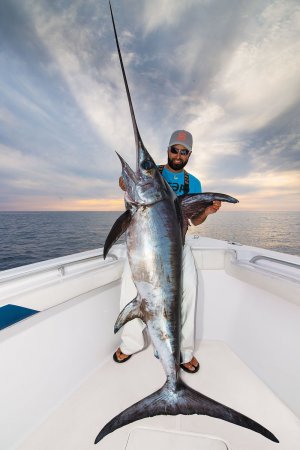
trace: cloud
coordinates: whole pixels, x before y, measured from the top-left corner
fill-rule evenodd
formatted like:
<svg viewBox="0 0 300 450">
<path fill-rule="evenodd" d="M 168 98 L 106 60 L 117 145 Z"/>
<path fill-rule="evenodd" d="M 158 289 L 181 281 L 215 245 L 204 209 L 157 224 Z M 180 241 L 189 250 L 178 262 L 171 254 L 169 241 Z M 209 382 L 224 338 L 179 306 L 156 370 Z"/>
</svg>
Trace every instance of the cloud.
<svg viewBox="0 0 300 450">
<path fill-rule="evenodd" d="M 295 196 L 299 199 L 299 98 L 299 81 L 300 64 L 299 41 L 296 37 L 299 31 L 299 5 L 294 2 L 280 2 L 274 1 L 248 17 L 239 41 L 232 50 L 227 62 L 223 61 L 221 70 L 211 79 L 211 89 L 207 89 L 197 105 L 195 101 L 189 111 L 192 119 L 186 125 L 193 133 L 199 153 L 199 161 L 193 163 L 193 169 L 205 179 L 210 187 L 222 185 L 225 189 L 234 187 L 234 192 L 243 191 L 253 183 L 242 185 L 237 182 L 238 175 L 242 175 L 245 179 L 259 182 L 265 179 L 265 172 L 269 173 L 278 185 L 278 189 L 286 190 L 281 173 L 291 174 L 291 186 L 288 194 L 294 201 L 277 203 L 276 199 L 280 194 L 261 183 L 256 207 L 266 203 L 261 199 L 274 195 L 273 207 L 288 203 L 296 209 Z M 247 204 L 250 208 L 255 205 L 247 197 Z"/>
<path fill-rule="evenodd" d="M 299 41 L 300 5 L 295 1 L 266 0 L 261 2 L 197 0 L 152 2 L 131 0 L 125 2 L 121 0 L 113 4 L 121 47 L 139 128 L 145 144 L 159 164 L 166 161 L 166 149 L 171 132 L 177 128 L 186 128 L 194 134 L 194 150 L 188 168 L 210 190 L 225 190 L 244 196 L 249 207 L 253 207 L 249 197 L 265 175 L 282 184 L 282 194 L 293 198 L 298 194 L 297 171 L 299 167 L 299 98 L 300 46 Z M 107 201 L 121 209 L 122 197 L 117 184 L 120 168 L 115 149 L 134 167 L 134 141 L 128 106 L 114 41 L 108 8 L 105 2 L 76 0 L 69 2 L 24 0 L 21 5 L 17 0 L 3 0 L 0 5 L 0 63 L 5 69 L 0 75 L 2 102 L 0 113 L 1 176 L 0 183 L 0 209 L 6 209 L 9 200 L 10 208 L 19 208 L 22 204 L 53 208 L 87 208 L 109 208 Z M 280 193 L 263 183 L 256 192 L 256 205 L 268 203 L 274 205 Z M 289 172 L 291 181 L 287 192 L 284 181 Z M 241 183 L 242 178 L 253 182 Z"/>
<path fill-rule="evenodd" d="M 145 2 L 144 7 L 143 16 L 143 26 L 145 34 L 150 33 L 162 28 L 168 27 L 172 27 L 177 24 L 181 22 L 183 17 L 189 17 L 189 11 L 193 5 L 197 4 L 204 4 L 209 2 L 206 0 L 190 0 L 186 1 L 174 0 L 154 0 L 150 2 Z"/>
<path fill-rule="evenodd" d="M 242 113 L 247 115 L 251 119 L 248 126 L 254 129 L 261 128 L 299 100 L 300 43 L 298 38 L 300 15 L 300 6 L 291 8 L 291 4 L 277 1 L 267 7 L 259 16 L 249 31 L 248 41 L 241 42 L 228 64 L 220 80 L 226 96 L 231 99 L 229 107 L 238 109 Z"/>
</svg>

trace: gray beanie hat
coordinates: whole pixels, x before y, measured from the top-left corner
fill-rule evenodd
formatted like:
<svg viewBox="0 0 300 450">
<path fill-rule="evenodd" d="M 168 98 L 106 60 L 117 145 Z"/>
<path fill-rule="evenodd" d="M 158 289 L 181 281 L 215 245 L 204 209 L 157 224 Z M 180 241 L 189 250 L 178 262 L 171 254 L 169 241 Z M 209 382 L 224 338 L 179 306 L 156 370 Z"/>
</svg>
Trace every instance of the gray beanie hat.
<svg viewBox="0 0 300 450">
<path fill-rule="evenodd" d="M 188 149 L 190 151 L 192 151 L 193 139 L 192 135 L 188 131 L 182 130 L 177 130 L 172 133 L 169 144 L 169 147 L 173 145 L 178 144 L 182 145 Z"/>
</svg>

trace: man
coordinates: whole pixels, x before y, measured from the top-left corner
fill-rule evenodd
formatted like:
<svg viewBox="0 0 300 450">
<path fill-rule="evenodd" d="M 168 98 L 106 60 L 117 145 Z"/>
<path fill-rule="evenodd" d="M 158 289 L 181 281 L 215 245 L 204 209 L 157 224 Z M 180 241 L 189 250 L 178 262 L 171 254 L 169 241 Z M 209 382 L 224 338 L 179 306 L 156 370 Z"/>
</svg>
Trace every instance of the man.
<svg viewBox="0 0 300 450">
<path fill-rule="evenodd" d="M 199 363 L 193 354 L 194 350 L 194 325 L 195 309 L 197 293 L 197 274 L 193 256 L 190 247 L 185 243 L 183 250 L 183 264 L 182 279 L 183 289 L 181 315 L 182 326 L 181 333 L 181 368 L 187 372 L 192 373 L 196 373 L 199 369 Z M 186 194 L 202 193 L 201 183 L 198 179 L 184 170 L 184 168 L 188 162 L 192 152 L 193 139 L 191 134 L 187 131 L 183 130 L 176 130 L 171 136 L 168 149 L 168 164 L 158 167 L 163 176 L 178 196 Z M 131 355 L 143 349 L 144 345 L 143 331 L 145 324 L 139 319 L 134 319 L 126 324 L 123 328 L 121 339 L 121 344 L 113 356 L 114 360 L 119 363 L 123 363 L 129 359 Z M 123 271 L 120 304 L 122 310 L 136 295 L 136 289 L 131 277 L 131 273 L 128 260 Z M 199 225 L 205 221 L 208 215 L 217 212 L 222 203 L 216 200 L 212 205 L 206 208 L 204 212 L 194 217 L 191 221 L 193 225 Z M 121 176 L 119 182 L 121 189 L 125 190 L 125 185 Z"/>
</svg>

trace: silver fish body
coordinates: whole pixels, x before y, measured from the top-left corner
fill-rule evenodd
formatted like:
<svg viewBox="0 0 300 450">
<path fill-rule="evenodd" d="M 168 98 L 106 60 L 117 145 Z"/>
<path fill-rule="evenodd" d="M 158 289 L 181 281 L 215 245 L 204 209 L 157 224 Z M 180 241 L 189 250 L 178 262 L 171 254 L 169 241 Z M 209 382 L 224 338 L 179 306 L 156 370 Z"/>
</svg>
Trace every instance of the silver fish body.
<svg viewBox="0 0 300 450">
<path fill-rule="evenodd" d="M 127 240 L 128 256 L 134 282 L 137 288 L 141 311 L 153 344 L 160 358 L 168 379 L 171 384 L 175 385 L 179 368 L 179 360 L 180 344 L 179 340 L 180 330 L 180 319 L 182 264 L 182 237 L 173 199 L 166 199 L 148 207 L 138 208 L 127 231 Z"/>
</svg>

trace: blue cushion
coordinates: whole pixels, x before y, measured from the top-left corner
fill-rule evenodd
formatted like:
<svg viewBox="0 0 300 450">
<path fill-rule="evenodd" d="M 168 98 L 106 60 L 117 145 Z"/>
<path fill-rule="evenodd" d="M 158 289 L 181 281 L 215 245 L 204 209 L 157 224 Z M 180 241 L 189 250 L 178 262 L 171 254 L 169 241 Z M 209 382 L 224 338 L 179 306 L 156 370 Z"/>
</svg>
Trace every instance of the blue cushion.
<svg viewBox="0 0 300 450">
<path fill-rule="evenodd" d="M 39 311 L 19 306 L 10 304 L 0 307 L 0 330 L 9 326 L 21 320 L 39 312 Z"/>
</svg>

